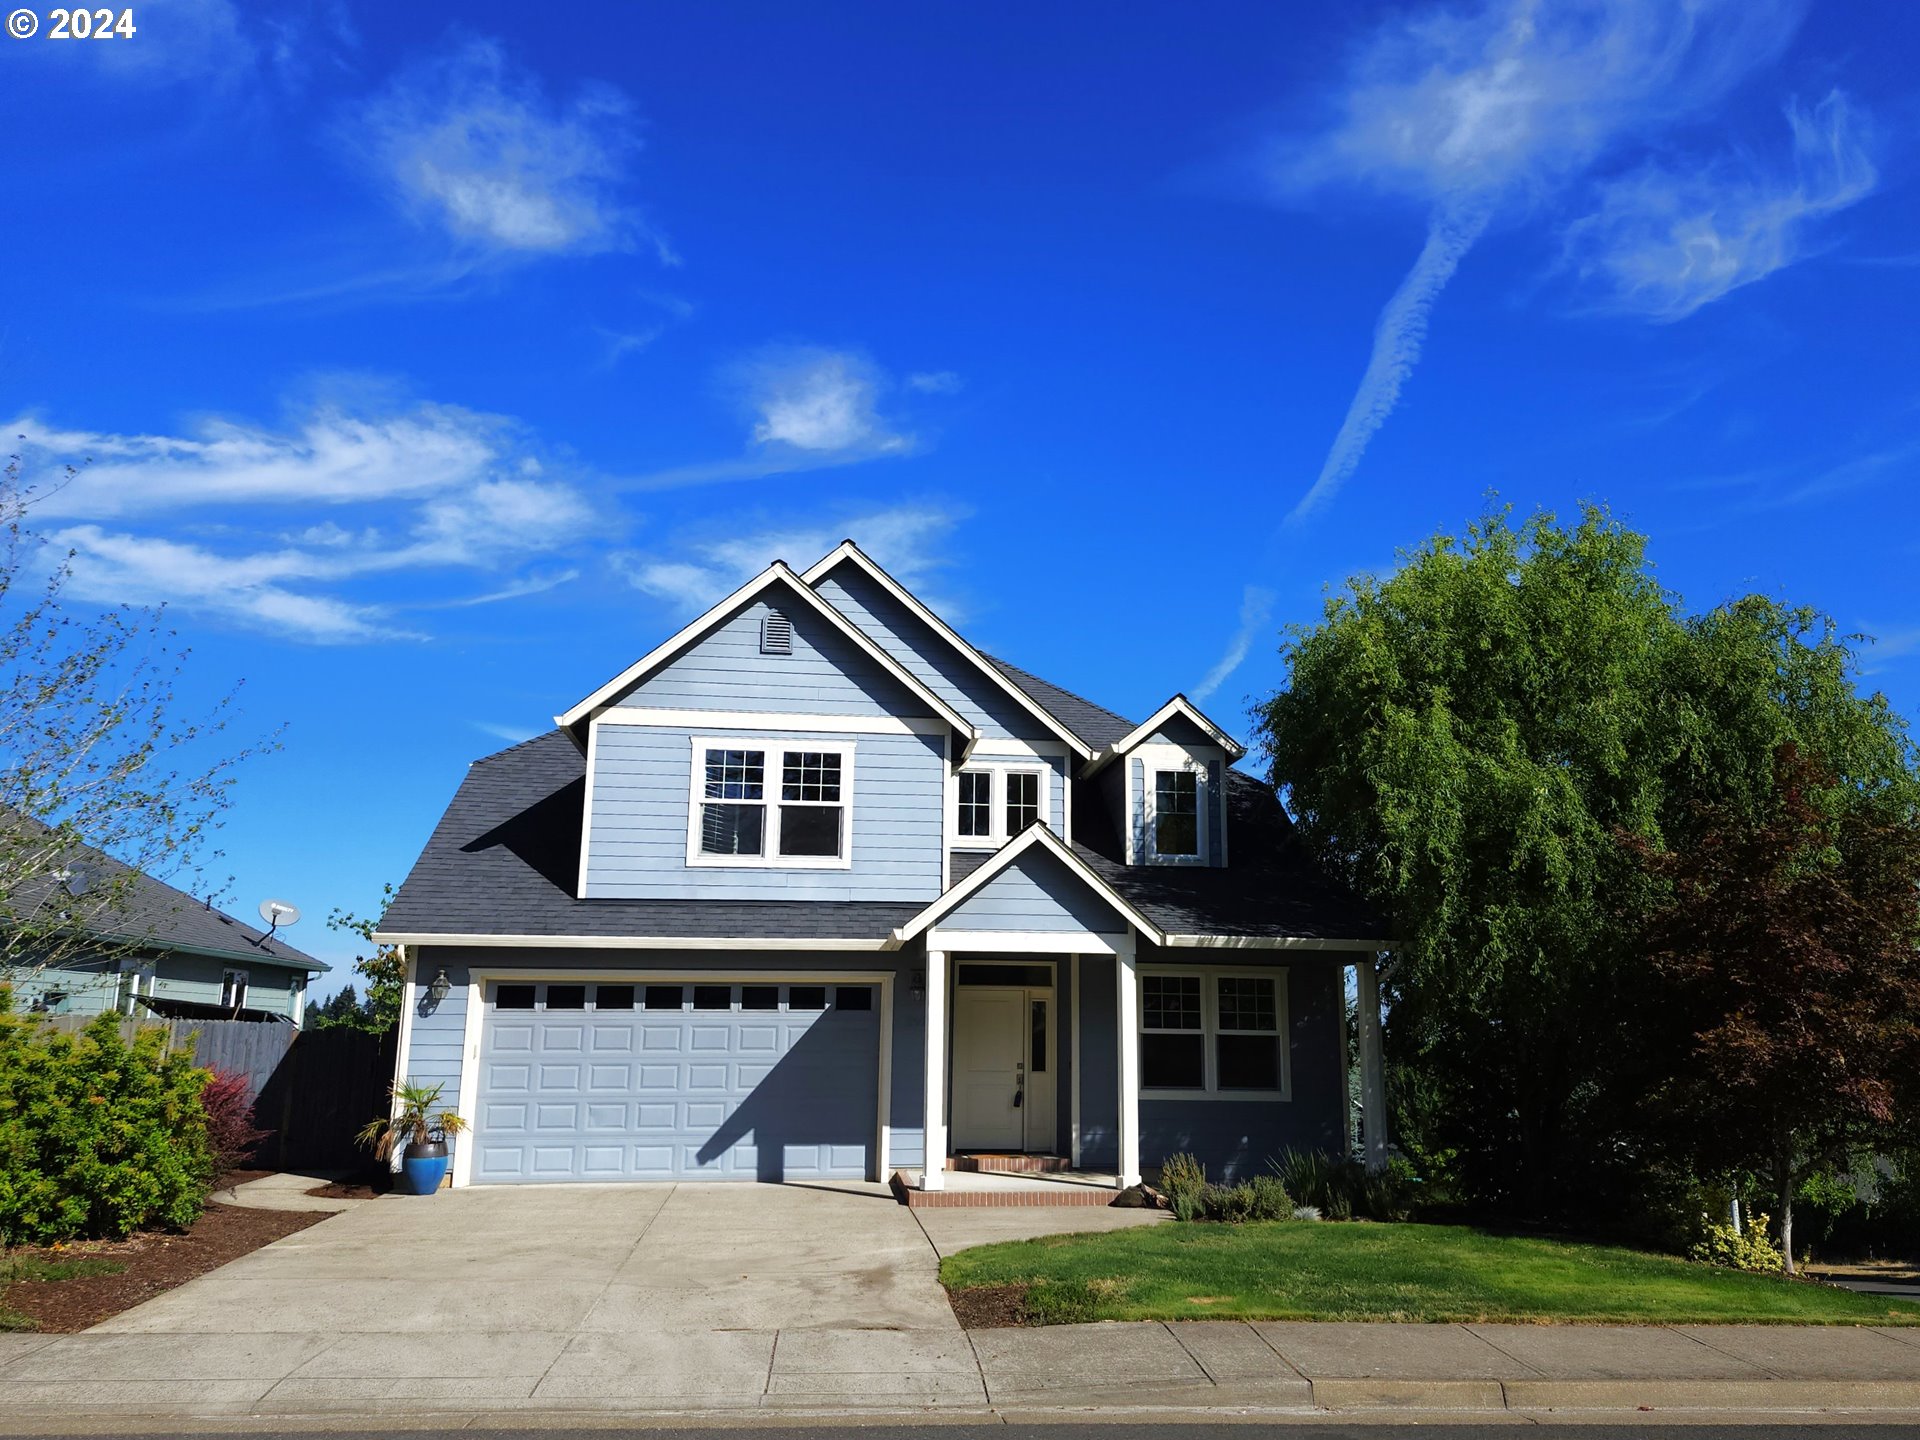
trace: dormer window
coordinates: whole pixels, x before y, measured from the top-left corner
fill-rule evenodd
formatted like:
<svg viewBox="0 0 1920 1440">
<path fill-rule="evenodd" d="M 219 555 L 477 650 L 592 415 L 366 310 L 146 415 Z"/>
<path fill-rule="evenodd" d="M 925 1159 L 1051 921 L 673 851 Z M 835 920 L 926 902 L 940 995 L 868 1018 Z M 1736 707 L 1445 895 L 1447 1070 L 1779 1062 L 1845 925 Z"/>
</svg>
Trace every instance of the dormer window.
<svg viewBox="0 0 1920 1440">
<path fill-rule="evenodd" d="M 1197 858 L 1199 854 L 1199 777 L 1192 770 L 1155 771 L 1154 780 L 1155 790 L 1152 845 L 1156 856 L 1167 858 Z"/>
</svg>

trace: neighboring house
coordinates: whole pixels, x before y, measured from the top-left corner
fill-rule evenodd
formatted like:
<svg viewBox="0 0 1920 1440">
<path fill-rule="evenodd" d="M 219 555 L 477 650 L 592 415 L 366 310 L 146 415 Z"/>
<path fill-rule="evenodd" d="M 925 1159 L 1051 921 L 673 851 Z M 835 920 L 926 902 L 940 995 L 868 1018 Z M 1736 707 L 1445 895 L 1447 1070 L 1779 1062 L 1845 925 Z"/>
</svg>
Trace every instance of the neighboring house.
<svg viewBox="0 0 1920 1440">
<path fill-rule="evenodd" d="M 1232 768 L 1243 747 L 1179 695 L 1139 725 L 977 651 L 848 541 L 802 574 L 779 562 L 557 718 L 557 730 L 475 762 L 382 922 L 379 938 L 404 948 L 408 979 L 396 1074 L 436 1084 L 475 1128 L 454 1145 L 454 1184 L 576 1180 L 884 1178 L 897 1170 L 938 1189 L 949 1158 L 969 1151 L 1042 1153 L 1129 1183 L 1174 1151 L 1195 1152 L 1217 1177 L 1251 1174 L 1288 1146 L 1343 1151 L 1347 1142 L 1346 966 L 1371 997 L 1384 932 L 1369 914 L 1314 873 L 1271 789 Z M 1369 1110 L 1378 1106 L 1377 1031 L 1362 1025 Z"/>
<path fill-rule="evenodd" d="M 39 885 L 48 893 L 37 903 L 73 907 L 86 914 L 90 898 L 111 892 L 111 905 L 86 919 L 84 930 L 98 938 L 100 948 L 68 947 L 54 968 L 0 970 L 0 984 L 13 987 L 16 1009 L 61 1015 L 95 1015 L 111 1010 L 188 1018 L 302 1021 L 311 977 L 331 967 L 196 897 L 135 870 L 91 847 L 78 847 Z"/>
</svg>

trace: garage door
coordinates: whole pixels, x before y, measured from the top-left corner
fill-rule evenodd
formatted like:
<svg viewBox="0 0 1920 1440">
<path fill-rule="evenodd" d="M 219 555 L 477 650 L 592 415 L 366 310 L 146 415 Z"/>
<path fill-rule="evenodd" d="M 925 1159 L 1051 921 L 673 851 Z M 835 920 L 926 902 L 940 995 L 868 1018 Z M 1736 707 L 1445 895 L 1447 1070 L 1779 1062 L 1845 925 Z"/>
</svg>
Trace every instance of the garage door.
<svg viewBox="0 0 1920 1440">
<path fill-rule="evenodd" d="M 477 1183 L 602 1180 L 863 1179 L 873 1173 L 879 1041 L 875 987 L 714 981 L 695 983 L 490 983 L 486 988 L 472 1178 Z"/>
</svg>

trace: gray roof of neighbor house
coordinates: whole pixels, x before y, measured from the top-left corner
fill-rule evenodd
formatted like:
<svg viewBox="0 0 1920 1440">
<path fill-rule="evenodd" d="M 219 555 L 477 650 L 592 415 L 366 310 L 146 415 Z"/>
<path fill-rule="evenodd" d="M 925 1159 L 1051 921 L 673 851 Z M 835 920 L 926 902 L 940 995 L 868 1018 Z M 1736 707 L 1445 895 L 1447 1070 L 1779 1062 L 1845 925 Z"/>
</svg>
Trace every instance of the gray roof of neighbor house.
<svg viewBox="0 0 1920 1440">
<path fill-rule="evenodd" d="M 381 923 L 382 934 L 614 938 L 618 937 L 881 940 L 925 908 L 918 902 L 751 901 L 576 899 L 585 786 L 583 756 L 566 732 L 557 729 L 474 763 Z M 1230 868 L 1129 867 L 1098 846 L 1075 841 L 1074 852 L 1151 921 L 1169 933 L 1359 940 L 1383 938 L 1387 931 L 1365 906 L 1320 876 L 1270 787 L 1251 777 L 1229 770 Z M 1090 744 L 1105 744 L 1130 732 L 1134 724 L 997 660 L 993 662 Z M 988 857 L 954 856 L 950 881 L 956 884 Z"/>
<path fill-rule="evenodd" d="M 86 867 L 109 885 L 120 876 L 126 879 L 111 910 L 88 928 L 104 942 L 321 972 L 332 967 L 259 928 L 225 913 L 204 900 L 137 870 L 90 845 L 78 844 L 59 862 L 70 870 Z M 51 903 L 63 884 L 49 874 L 41 878 L 39 903 Z M 18 824 L 51 836 L 53 830 L 38 821 L 15 812 L 1 823 Z M 15 896 L 16 904 L 34 904 L 34 896 L 23 901 Z"/>
</svg>

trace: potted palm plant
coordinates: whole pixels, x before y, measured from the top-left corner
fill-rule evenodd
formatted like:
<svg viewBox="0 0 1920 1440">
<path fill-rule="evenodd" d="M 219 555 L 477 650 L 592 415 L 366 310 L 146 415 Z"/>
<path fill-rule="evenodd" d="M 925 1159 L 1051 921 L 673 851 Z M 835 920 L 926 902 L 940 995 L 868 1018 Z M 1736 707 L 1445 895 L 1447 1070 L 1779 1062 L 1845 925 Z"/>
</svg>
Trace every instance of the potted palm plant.
<svg viewBox="0 0 1920 1440">
<path fill-rule="evenodd" d="M 444 1085 L 424 1085 L 405 1080 L 391 1087 L 392 1113 L 369 1122 L 358 1134 L 359 1142 L 372 1148 L 377 1159 L 389 1160 L 396 1148 L 403 1146 L 401 1170 L 403 1192 L 416 1195 L 429 1195 L 439 1189 L 448 1168 L 447 1137 L 468 1129 L 461 1116 L 439 1106 Z"/>
</svg>

